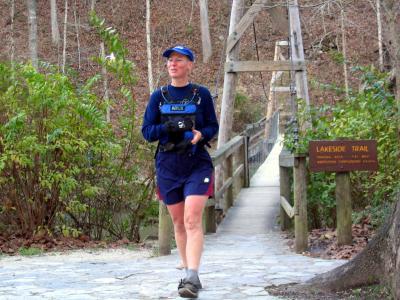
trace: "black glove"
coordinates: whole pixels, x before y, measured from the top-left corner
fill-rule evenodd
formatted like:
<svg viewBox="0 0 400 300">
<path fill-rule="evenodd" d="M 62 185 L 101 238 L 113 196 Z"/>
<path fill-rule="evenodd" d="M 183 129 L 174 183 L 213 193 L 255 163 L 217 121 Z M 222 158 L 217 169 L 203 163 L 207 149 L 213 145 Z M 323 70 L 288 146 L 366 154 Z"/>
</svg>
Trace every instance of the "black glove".
<svg viewBox="0 0 400 300">
<path fill-rule="evenodd" d="M 189 147 L 193 147 L 190 140 L 182 140 L 182 141 L 175 145 L 174 150 L 179 154 L 184 154 L 188 151 Z"/>
<path fill-rule="evenodd" d="M 192 130 L 193 126 L 194 125 L 192 120 L 189 118 L 187 117 L 182 120 L 167 121 L 165 124 L 166 129 L 167 133 L 171 133 L 184 132 L 190 130 Z"/>
</svg>

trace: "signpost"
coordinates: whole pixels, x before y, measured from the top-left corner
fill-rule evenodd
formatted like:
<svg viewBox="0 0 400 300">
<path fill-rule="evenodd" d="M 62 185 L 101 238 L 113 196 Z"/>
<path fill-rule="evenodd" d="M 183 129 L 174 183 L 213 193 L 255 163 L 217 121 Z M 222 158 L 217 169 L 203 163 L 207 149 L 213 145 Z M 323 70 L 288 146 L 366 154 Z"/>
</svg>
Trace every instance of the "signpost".
<svg viewBox="0 0 400 300">
<path fill-rule="evenodd" d="M 352 243 L 352 223 L 351 219 L 352 209 L 351 198 L 350 171 L 375 171 L 378 169 L 377 152 L 377 144 L 375 140 L 337 140 L 335 141 L 311 141 L 309 144 L 309 163 L 311 172 L 336 172 L 336 188 L 335 192 L 337 207 L 337 233 L 339 245 L 347 245 Z"/>
</svg>

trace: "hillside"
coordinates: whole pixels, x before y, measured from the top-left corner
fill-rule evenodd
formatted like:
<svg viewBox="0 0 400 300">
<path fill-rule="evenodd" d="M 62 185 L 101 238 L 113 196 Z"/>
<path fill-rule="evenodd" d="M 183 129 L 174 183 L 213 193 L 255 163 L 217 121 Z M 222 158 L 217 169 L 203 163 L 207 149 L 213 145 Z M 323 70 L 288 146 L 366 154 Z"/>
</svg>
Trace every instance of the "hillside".
<svg viewBox="0 0 400 300">
<path fill-rule="evenodd" d="M 223 71 L 221 65 L 225 59 L 223 49 L 230 17 L 230 1 L 209 1 L 209 14 L 213 53 L 212 59 L 206 64 L 202 63 L 199 12 L 197 1 L 183 0 L 155 0 L 150 2 L 152 7 L 152 19 L 151 23 L 154 77 L 158 80 L 158 84 L 165 84 L 167 79 L 161 54 L 164 49 L 176 43 L 187 44 L 195 50 L 198 58 L 193 80 L 208 86 L 214 93 L 218 87 L 221 101 L 223 78 Z M 316 90 L 318 83 L 331 84 L 339 87 L 343 86 L 343 67 L 341 60 L 342 40 L 340 30 L 340 10 L 333 4 L 322 6 L 310 5 L 313 1 L 301 0 L 301 14 L 305 52 L 308 63 L 308 72 L 313 103 L 331 103 L 340 99 L 340 95 L 327 91 Z M 148 98 L 146 41 L 145 34 L 145 1 L 122 1 L 97 1 L 95 9 L 100 16 L 106 19 L 107 24 L 116 28 L 126 42 L 130 54 L 129 58 L 137 65 L 138 84 L 131 88 L 142 110 Z M 87 16 L 90 9 L 90 1 L 69 1 L 67 29 L 67 65 L 77 71 L 81 80 L 98 71 L 97 66 L 89 59 L 100 52 L 99 40 L 96 34 L 87 24 Z M 377 64 L 377 58 L 376 17 L 371 4 L 367 1 L 349 1 L 345 9 L 346 15 L 345 23 L 346 31 L 347 53 L 349 66 Z M 38 19 L 39 59 L 55 64 L 61 61 L 62 43 L 58 47 L 51 44 L 50 5 L 48 1 L 38 0 Z M 273 59 L 274 42 L 285 38 L 284 35 L 273 29 L 271 17 L 266 9 L 256 19 L 254 25 L 256 36 L 259 59 Z M 21 61 L 28 59 L 28 38 L 27 11 L 25 1 L 16 1 L 15 19 L 14 21 L 15 59 Z M 3 42 L 0 46 L 0 60 L 10 59 L 11 43 L 10 1 L 1 1 L 0 6 L 0 37 Z M 265 106 L 265 98 L 259 73 L 240 74 L 238 90 L 247 95 L 258 105 Z M 257 60 L 257 56 L 255 39 L 251 25 L 241 43 L 241 59 Z M 57 1 L 58 9 L 58 18 L 61 40 L 63 37 L 64 1 Z M 79 22 L 80 67 L 78 57 L 77 28 L 74 21 Z M 261 75 L 267 90 L 270 77 L 268 72 Z M 351 86 L 357 90 L 358 82 L 350 73 Z M 114 115 L 119 111 L 115 109 Z"/>
</svg>

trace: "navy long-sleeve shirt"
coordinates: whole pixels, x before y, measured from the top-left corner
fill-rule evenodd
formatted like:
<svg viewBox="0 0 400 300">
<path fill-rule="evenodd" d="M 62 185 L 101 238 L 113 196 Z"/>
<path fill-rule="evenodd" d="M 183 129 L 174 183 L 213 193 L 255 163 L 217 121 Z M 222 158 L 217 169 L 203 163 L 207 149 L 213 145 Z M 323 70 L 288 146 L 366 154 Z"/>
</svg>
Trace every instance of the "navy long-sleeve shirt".
<svg viewBox="0 0 400 300">
<path fill-rule="evenodd" d="M 203 143 L 206 143 L 211 140 L 218 131 L 219 127 L 211 95 L 207 87 L 199 86 L 198 91 L 201 100 L 197 107 L 195 118 L 195 129 L 201 132 L 203 139 Z M 159 140 L 164 139 L 168 136 L 165 127 L 161 122 L 160 103 L 165 101 L 163 100 L 161 89 L 157 89 L 151 96 L 145 112 L 142 127 L 142 132 L 143 136 L 147 141 L 152 142 Z M 192 84 L 189 84 L 183 87 L 175 87 L 171 85 L 167 86 L 169 96 L 169 100 L 182 100 L 186 98 L 191 98 L 193 94 L 192 90 L 193 90 Z"/>
</svg>

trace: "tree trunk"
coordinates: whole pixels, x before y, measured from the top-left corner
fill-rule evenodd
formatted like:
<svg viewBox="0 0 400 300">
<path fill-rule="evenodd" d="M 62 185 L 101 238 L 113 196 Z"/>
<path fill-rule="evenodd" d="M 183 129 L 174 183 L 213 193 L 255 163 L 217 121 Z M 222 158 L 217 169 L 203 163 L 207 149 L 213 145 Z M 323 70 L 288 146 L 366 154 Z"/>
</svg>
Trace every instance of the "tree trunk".
<svg viewBox="0 0 400 300">
<path fill-rule="evenodd" d="M 208 13 L 208 1 L 206 0 L 200 0 L 200 11 L 201 33 L 202 45 L 203 63 L 207 63 L 210 58 L 212 54 L 212 50 L 210 34 L 209 26 Z"/>
<path fill-rule="evenodd" d="M 385 37 L 392 63 L 395 85 L 395 94 L 397 105 L 398 117 L 397 121 L 399 142 L 400 142 L 400 76 L 400 24 L 398 20 L 400 19 L 400 4 L 398 0 L 381 0 L 382 16 L 385 21 L 386 27 L 385 25 L 384 37 Z M 400 160 L 400 154 L 399 157 Z"/>
<path fill-rule="evenodd" d="M 92 11 L 95 10 L 95 6 L 96 0 L 91 0 L 90 10 Z"/>
<path fill-rule="evenodd" d="M 12 0 L 10 2 L 10 14 L 11 20 L 10 29 L 11 41 L 10 50 L 10 59 L 12 67 L 13 71 L 14 69 L 14 65 L 15 49 L 14 30 L 14 26 L 15 8 L 15 2 L 16 1 Z"/>
<path fill-rule="evenodd" d="M 382 32 L 382 24 L 381 17 L 380 0 L 376 0 L 376 8 L 377 22 L 378 40 L 379 60 L 379 68 L 381 72 L 384 70 L 383 61 L 383 51 Z"/>
<path fill-rule="evenodd" d="M 151 13 L 150 0 L 146 0 L 146 39 L 147 51 L 148 71 L 148 78 L 149 92 L 152 93 L 154 89 L 153 76 L 152 60 L 151 43 Z"/>
<path fill-rule="evenodd" d="M 65 0 L 65 6 L 64 23 L 64 29 L 63 44 L 63 48 L 62 65 L 62 72 L 65 73 L 66 55 L 67 34 L 67 28 L 68 10 L 68 0 Z"/>
<path fill-rule="evenodd" d="M 345 21 L 345 13 L 343 5 L 343 3 L 341 3 L 341 27 L 342 45 L 343 65 L 344 79 L 345 87 L 345 91 L 347 98 L 349 95 L 349 85 L 348 80 L 347 63 L 346 44 L 346 40 Z"/>
<path fill-rule="evenodd" d="M 56 0 L 52 0 L 50 1 L 51 9 L 51 26 L 52 38 L 52 42 L 56 45 L 58 45 L 59 44 L 60 36 L 58 24 L 57 13 L 57 7 Z"/>
<path fill-rule="evenodd" d="M 78 60 L 78 68 L 80 71 L 81 67 L 81 58 L 80 41 L 79 32 L 80 22 L 80 18 L 81 17 L 77 16 L 77 5 L 76 0 L 74 2 L 74 19 L 76 35 L 77 42 Z"/>
<path fill-rule="evenodd" d="M 33 66 L 36 68 L 38 67 L 38 63 L 37 42 L 37 19 L 36 15 L 37 5 L 36 0 L 27 0 L 28 15 L 29 37 L 29 48 L 31 61 Z"/>
<path fill-rule="evenodd" d="M 106 102 L 110 101 L 109 100 L 109 99 L 108 78 L 106 66 L 104 64 L 102 67 L 103 85 L 104 93 L 103 100 Z M 106 114 L 106 120 L 109 124 L 111 120 L 111 109 L 109 103 L 107 103 Z M 100 44 L 101 57 L 105 60 L 105 49 L 104 44 L 102 41 Z"/>
<path fill-rule="evenodd" d="M 305 288 L 336 291 L 382 282 L 391 286 L 395 300 L 400 298 L 400 237 L 399 233 L 400 227 L 400 192 L 391 215 L 381 229 L 363 251 L 353 259 L 347 263 L 333 270 L 315 277 L 296 289 Z"/>
</svg>

